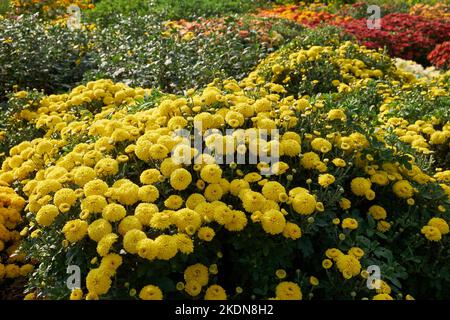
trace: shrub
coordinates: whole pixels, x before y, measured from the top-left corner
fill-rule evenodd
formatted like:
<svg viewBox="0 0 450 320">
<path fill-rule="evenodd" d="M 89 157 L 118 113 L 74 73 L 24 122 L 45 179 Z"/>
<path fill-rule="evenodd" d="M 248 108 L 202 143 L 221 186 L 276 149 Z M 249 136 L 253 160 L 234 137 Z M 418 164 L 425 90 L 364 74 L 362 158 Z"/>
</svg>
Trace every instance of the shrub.
<svg viewBox="0 0 450 320">
<path fill-rule="evenodd" d="M 381 79 L 385 76 L 396 77 L 394 68 L 391 60 L 380 52 L 375 52 L 348 42 L 339 44 L 335 50 L 332 46 L 311 46 L 307 49 L 293 51 L 294 45 L 285 48 L 268 57 L 255 71 L 254 76 L 272 82 L 283 85 L 287 92 L 296 96 L 310 95 L 347 90 L 353 83 L 363 79 L 374 78 Z"/>
<path fill-rule="evenodd" d="M 298 33 L 299 26 L 291 26 L 287 23 L 273 23 L 264 35 L 266 40 L 260 43 L 261 35 L 254 31 L 249 31 L 250 25 L 231 18 L 218 27 L 217 31 L 205 33 L 200 30 L 191 33 L 190 37 L 183 36 L 175 29 L 152 22 L 151 17 L 145 16 L 129 18 L 123 17 L 118 24 L 98 30 L 93 39 L 95 44 L 91 57 L 95 65 L 94 69 L 88 72 L 84 78 L 88 80 L 107 77 L 117 81 L 123 81 L 128 84 L 156 88 L 169 93 L 179 93 L 190 88 L 199 87 L 211 82 L 215 78 L 226 78 L 232 76 L 238 79 L 243 78 L 247 72 L 255 66 L 258 60 L 264 57 L 273 50 L 275 45 L 279 46 Z M 271 40 L 275 37 L 275 29 L 280 31 L 277 35 L 277 42 Z M 246 32 L 244 37 L 240 31 Z M 120 29 L 120 33 L 114 31 Z"/>
<path fill-rule="evenodd" d="M 147 16 L 124 19 L 119 15 L 110 21 L 124 20 L 91 33 L 80 31 L 83 46 L 72 49 L 66 64 L 57 56 L 58 65 L 77 64 L 92 68 L 81 84 L 63 94 L 43 94 L 40 90 L 21 91 L 11 83 L 0 125 L 1 168 L 0 173 L 0 287 L 28 275 L 25 299 L 268 299 L 381 299 L 446 298 L 450 293 L 449 241 L 450 179 L 449 147 L 450 135 L 450 73 L 421 78 L 397 67 L 382 49 L 375 50 L 347 41 L 350 37 L 335 26 L 304 31 L 285 22 L 272 25 L 272 20 L 202 19 L 195 23 L 149 21 Z M 81 288 L 67 288 L 67 266 L 79 266 L 82 277 Z M 370 266 L 379 266 L 382 279 L 377 290 L 367 286 Z M 68 79 L 57 76 L 46 91 L 56 91 L 78 81 L 76 75 Z M 272 158 L 248 163 L 257 152 L 269 152 Z M 201 148 L 190 145 L 200 132 L 203 136 Z M 5 47 L 21 41 L 4 37 Z M 298 35 L 292 42 L 272 53 L 280 44 Z M 265 130 L 279 130 L 264 138 Z M 264 58 L 251 72 L 258 58 Z M 42 30 L 58 28 L 41 25 Z"/>
<path fill-rule="evenodd" d="M 65 27 L 53 26 L 42 21 L 36 16 L 22 16 L 15 20 L 10 19 L 0 20 L 0 77 L 0 100 L 5 100 L 5 91 L 9 91 L 15 88 L 20 89 L 33 88 L 51 93 L 66 90 L 82 79 L 83 73 L 87 66 L 83 57 L 87 49 L 89 37 L 84 31 L 75 30 L 71 31 Z"/>
<path fill-rule="evenodd" d="M 33 264 L 25 263 L 25 254 L 17 254 L 17 250 L 19 246 L 22 237 L 19 231 L 23 221 L 21 214 L 25 204 L 25 199 L 21 198 L 12 188 L 1 185 L 0 188 L 0 290 L 0 298 L 4 300 L 9 299 L 16 299 L 23 296 L 22 292 L 25 278 L 34 268 Z"/>
<path fill-rule="evenodd" d="M 364 18 L 367 19 L 370 14 L 369 14 L 367 10 L 369 5 L 376 5 L 380 7 L 380 15 L 383 16 L 392 13 L 408 13 L 409 5 L 403 1 L 391 1 L 387 2 L 382 0 L 374 0 L 376 1 L 364 2 L 357 2 L 352 4 L 333 6 L 334 11 L 335 11 L 341 16 L 349 16 L 353 18 L 358 19 Z"/>
<path fill-rule="evenodd" d="M 450 6 L 447 4 L 438 2 L 432 5 L 420 3 L 416 4 L 410 8 L 409 13 L 414 15 L 418 15 L 426 18 L 435 19 L 441 19 L 450 20 Z"/>
<path fill-rule="evenodd" d="M 449 132 L 450 116 L 450 97 L 448 93 L 450 88 L 449 76 L 443 76 L 435 78 L 429 84 L 423 84 L 417 83 L 412 87 L 405 88 L 401 87 L 393 87 L 392 97 L 397 97 L 394 99 L 390 99 L 388 105 L 385 109 L 388 118 L 387 122 L 395 128 L 394 132 L 399 136 L 401 141 L 409 144 L 414 148 L 419 151 L 432 156 L 430 160 L 436 168 L 442 168 L 446 169 L 450 168 L 449 146 L 450 136 Z"/>
<path fill-rule="evenodd" d="M 391 55 L 410 60 L 414 60 L 422 64 L 427 65 L 426 55 L 438 44 L 447 40 L 450 28 L 449 19 L 443 19 L 439 13 L 435 18 L 425 15 L 415 15 L 416 11 L 411 14 L 398 12 L 400 7 L 404 8 L 405 4 L 400 3 L 390 4 L 381 4 L 383 15 L 380 20 L 381 29 L 369 29 L 367 25 L 367 3 L 361 2 L 350 6 L 343 6 L 335 13 L 331 13 L 332 7 L 319 4 L 283 6 L 260 11 L 259 15 L 276 17 L 289 19 L 312 28 L 325 24 L 341 26 L 345 31 L 354 36 L 363 44 L 370 48 L 382 48 L 386 47 Z"/>
</svg>

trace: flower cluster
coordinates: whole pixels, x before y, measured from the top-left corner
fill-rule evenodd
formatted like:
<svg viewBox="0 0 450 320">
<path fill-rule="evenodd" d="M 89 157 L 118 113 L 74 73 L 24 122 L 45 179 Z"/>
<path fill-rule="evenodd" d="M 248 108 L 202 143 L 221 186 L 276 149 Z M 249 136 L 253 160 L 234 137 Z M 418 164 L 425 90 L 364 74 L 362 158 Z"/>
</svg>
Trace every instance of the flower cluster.
<svg viewBox="0 0 450 320">
<path fill-rule="evenodd" d="M 380 51 L 376 52 L 365 47 L 356 45 L 349 41 L 338 44 L 337 48 L 330 46 L 312 46 L 307 49 L 302 49 L 295 52 L 289 47 L 284 50 L 280 50 L 267 58 L 255 71 L 250 74 L 251 79 L 256 78 L 260 81 L 269 81 L 280 85 L 280 92 L 286 91 L 292 94 L 299 95 L 311 94 L 319 92 L 348 92 L 353 87 L 373 79 L 382 79 L 383 77 L 400 78 L 401 76 L 394 67 L 391 60 Z M 326 73 L 328 80 L 321 81 Z M 275 86 L 271 90 L 278 90 Z"/>
<path fill-rule="evenodd" d="M 46 0 L 42 1 L 28 0 L 12 0 L 11 3 L 15 13 L 18 14 L 34 13 L 38 12 L 47 18 L 54 19 L 58 19 L 62 17 L 67 16 L 67 8 L 71 5 L 78 6 L 81 10 L 92 9 L 95 7 L 91 0 Z"/>
<path fill-rule="evenodd" d="M 349 33 L 353 35 L 364 44 L 370 48 L 381 48 L 386 46 L 392 55 L 400 58 L 422 62 L 426 61 L 426 55 L 438 44 L 446 40 L 450 31 L 450 22 L 435 18 L 429 18 L 401 13 L 394 13 L 383 16 L 380 20 L 381 29 L 369 29 L 367 25 L 367 19 L 365 18 L 348 20 L 339 24 L 342 27 Z"/>
<path fill-rule="evenodd" d="M 0 188 L 0 283 L 5 279 L 12 279 L 29 274 L 33 269 L 32 264 L 24 264 L 25 258 L 23 254 L 17 254 L 16 251 L 23 235 L 16 230 L 21 224 L 23 220 L 21 215 L 22 211 L 25 206 L 25 199 L 19 196 L 10 188 L 3 185 Z"/>
<path fill-rule="evenodd" d="M 331 260 L 335 262 L 337 268 L 342 274 L 345 279 L 350 279 L 361 274 L 361 265 L 359 261 L 364 255 L 364 251 L 360 248 L 356 247 L 353 247 L 348 250 L 347 254 L 345 254 L 340 250 L 335 248 L 329 249 L 325 253 L 328 259 L 323 260 L 322 264 L 324 268 L 330 269 L 333 263 Z"/>
<path fill-rule="evenodd" d="M 330 13 L 326 10 L 328 6 L 318 3 L 314 3 L 307 5 L 303 4 L 297 5 L 287 5 L 279 6 L 269 9 L 263 9 L 259 11 L 257 15 L 261 17 L 274 17 L 296 21 L 296 22 L 309 27 L 315 27 L 323 23 L 339 23 L 345 21 L 350 18 L 346 17 L 342 17 L 339 15 Z"/>
<path fill-rule="evenodd" d="M 433 218 L 428 221 L 428 222 L 426 226 L 425 226 L 421 229 L 421 233 L 423 233 L 428 240 L 433 241 L 437 241 L 441 240 L 442 236 L 448 234 L 449 232 L 449 227 L 448 223 L 444 220 L 440 218 Z"/>
<path fill-rule="evenodd" d="M 409 9 L 409 14 L 421 16 L 425 18 L 436 19 L 436 18 L 446 20 L 450 20 L 450 6 L 447 4 L 439 2 L 436 2 L 434 5 L 419 3 L 416 4 Z"/>
<path fill-rule="evenodd" d="M 426 57 L 433 49 L 437 45 L 447 40 L 450 29 L 450 22 L 447 18 L 447 5 L 437 4 L 433 6 L 417 5 L 412 7 L 410 13 L 390 12 L 390 8 L 383 8 L 389 12 L 380 18 L 380 28 L 369 28 L 367 24 L 366 3 L 357 3 L 350 6 L 344 6 L 336 13 L 331 13 L 331 7 L 316 3 L 310 5 L 293 5 L 276 7 L 271 9 L 263 10 L 258 14 L 262 16 L 277 17 L 292 20 L 312 28 L 322 24 L 329 24 L 342 27 L 346 32 L 354 36 L 363 44 L 370 48 L 382 48 L 386 47 L 393 56 L 409 60 L 414 60 L 426 64 Z M 363 14 L 349 14 L 354 11 L 358 12 L 363 9 Z M 428 13 L 433 10 L 432 14 Z"/>
<path fill-rule="evenodd" d="M 397 68 L 402 70 L 413 74 L 417 77 L 423 77 L 431 79 L 440 76 L 440 72 L 434 67 L 429 67 L 425 68 L 421 65 L 411 60 L 404 60 L 400 58 L 395 58 L 395 64 Z"/>
<path fill-rule="evenodd" d="M 414 87 L 410 84 L 396 85 L 389 87 L 384 86 L 380 88 L 384 96 L 384 100 L 380 107 L 380 120 L 384 122 L 384 126 L 386 130 L 392 130 L 396 134 L 400 141 L 410 145 L 418 152 L 432 156 L 436 162 L 436 166 L 437 170 L 446 169 L 450 168 L 450 163 L 447 156 L 449 147 L 449 132 L 450 118 L 448 112 L 448 95 L 449 85 L 448 81 L 449 73 L 432 76 L 432 78 L 420 77 L 413 81 Z"/>
<path fill-rule="evenodd" d="M 446 69 L 450 69 L 450 41 L 447 41 L 437 45 L 436 46 L 433 51 L 430 52 L 427 57 L 432 64 L 438 68 Z"/>
</svg>

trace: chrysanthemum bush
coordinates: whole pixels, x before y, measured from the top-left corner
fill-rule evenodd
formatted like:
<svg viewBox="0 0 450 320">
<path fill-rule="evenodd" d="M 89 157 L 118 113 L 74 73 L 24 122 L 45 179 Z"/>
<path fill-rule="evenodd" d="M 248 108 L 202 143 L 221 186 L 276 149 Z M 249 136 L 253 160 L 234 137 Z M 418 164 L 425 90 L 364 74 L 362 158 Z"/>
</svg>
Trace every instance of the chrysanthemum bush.
<svg viewBox="0 0 450 320">
<path fill-rule="evenodd" d="M 365 79 L 381 79 L 386 76 L 393 80 L 398 79 L 398 75 L 389 56 L 383 55 L 382 51 L 376 52 L 364 47 L 360 47 L 350 42 L 341 43 L 338 37 L 332 37 L 326 40 L 328 46 L 314 45 L 304 49 L 300 39 L 291 43 L 274 54 L 265 59 L 249 77 L 282 85 L 287 92 L 298 97 L 304 95 L 311 95 L 322 93 L 347 91 Z"/>
<path fill-rule="evenodd" d="M 439 68 L 445 69 L 449 69 L 450 67 L 450 41 L 447 41 L 437 45 L 429 54 L 427 57 L 430 61 L 434 65 Z"/>
<path fill-rule="evenodd" d="M 297 5 L 291 5 L 283 6 L 267 9 L 260 10 L 258 13 L 259 16 L 266 17 L 276 17 L 295 21 L 301 24 L 311 27 L 315 27 L 323 23 L 325 23 L 337 21 L 341 21 L 343 18 L 337 15 L 328 12 L 323 10 L 326 6 L 319 4 L 313 4 L 310 6 L 305 7 Z"/>
<path fill-rule="evenodd" d="M 381 110 L 381 117 L 386 122 L 388 126 L 395 128 L 394 131 L 400 138 L 404 142 L 409 144 L 416 150 L 425 154 L 432 154 L 435 162 L 435 167 L 440 168 L 448 169 L 450 165 L 449 152 L 449 132 L 450 118 L 449 109 L 450 105 L 449 88 L 449 73 L 440 76 L 427 83 L 424 79 L 417 81 L 412 85 L 408 84 L 400 86 L 384 87 L 383 89 L 385 97 L 384 104 L 380 106 Z"/>
<path fill-rule="evenodd" d="M 12 93 L 8 96 L 8 102 L 4 104 L 4 110 L 2 110 L 2 116 L 0 120 L 0 158 L 2 162 L 6 156 L 8 156 L 10 147 L 18 144 L 25 140 L 29 140 L 31 136 L 34 138 L 43 136 L 45 132 L 37 128 L 33 125 L 29 125 L 29 121 L 33 118 L 29 116 L 38 109 L 42 98 L 43 98 L 43 93 L 35 90 L 29 92 L 23 91 Z M 10 134 L 14 132 L 16 134 Z"/>
<path fill-rule="evenodd" d="M 431 154 L 438 168 L 449 168 L 448 154 L 449 138 L 449 81 L 448 74 L 436 74 L 432 80 L 422 77 L 418 78 L 412 74 L 396 68 L 392 60 L 381 51 L 375 51 L 347 42 L 343 44 L 337 36 L 331 38 L 325 28 L 322 32 L 324 38 L 319 40 L 328 46 L 318 46 L 311 42 L 309 49 L 304 48 L 302 41 L 296 40 L 267 58 L 250 76 L 258 81 L 269 81 L 282 85 L 288 93 L 297 96 L 339 92 L 342 97 L 340 103 L 372 120 L 367 123 L 368 127 L 380 126 L 395 133 L 401 141 L 410 145 L 417 151 L 426 154 Z M 330 105 L 336 104 L 336 97 L 331 97 Z M 367 85 L 368 79 L 374 79 L 378 82 Z M 349 91 L 355 92 L 362 97 L 354 97 Z"/>
<path fill-rule="evenodd" d="M 114 22 L 113 16 L 118 13 L 128 16 L 163 15 L 166 20 L 176 20 L 183 19 L 194 20 L 200 17 L 207 18 L 212 17 L 225 16 L 233 14 L 244 14 L 262 6 L 268 5 L 267 1 L 224 0 L 220 2 L 209 0 L 138 0 L 133 1 L 119 0 L 110 0 L 108 1 L 97 1 L 95 10 L 86 11 L 86 18 L 91 21 L 98 21 L 102 24 L 106 24 Z"/>
<path fill-rule="evenodd" d="M 184 40 L 191 39 L 198 35 L 208 35 L 214 33 L 222 36 L 231 32 L 237 34 L 244 40 L 251 40 L 255 35 L 259 43 L 275 48 L 297 36 L 299 36 L 304 28 L 292 21 L 281 19 L 260 18 L 250 15 L 240 17 L 236 16 L 221 18 L 200 18 L 194 21 L 188 21 L 184 19 L 166 22 L 165 25 L 168 29 L 173 29 L 177 30 Z"/>
<path fill-rule="evenodd" d="M 421 63 L 425 64 L 427 61 L 426 57 L 433 49 L 438 44 L 448 40 L 450 25 L 449 21 L 436 18 L 432 19 L 403 13 L 393 13 L 385 16 L 380 19 L 381 29 L 369 29 L 367 25 L 367 18 L 355 19 L 338 24 L 348 32 L 354 35 L 364 44 L 371 48 L 387 47 L 392 55 L 406 59 L 412 59 Z"/>
<path fill-rule="evenodd" d="M 419 78 L 423 77 L 431 79 L 440 76 L 441 74 L 440 70 L 437 69 L 433 66 L 427 67 L 425 68 L 421 65 L 411 60 L 406 60 L 399 58 L 394 58 L 396 67 L 402 70 L 412 73 L 417 77 Z"/>
<path fill-rule="evenodd" d="M 20 251 L 37 263 L 27 286 L 27 298 L 70 299 L 178 299 L 182 298 L 205 299 L 313 299 L 401 299 L 446 297 L 450 286 L 448 213 L 450 192 L 448 171 L 438 172 L 428 166 L 427 156 L 408 148 L 389 128 L 379 123 L 378 105 L 385 101 L 386 86 L 415 84 L 413 75 L 396 70 L 385 54 L 347 43 L 337 44 L 333 47 L 290 48 L 271 56 L 240 82 L 232 79 L 214 82 L 200 90 L 190 90 L 180 97 L 104 80 L 86 83 L 66 94 L 43 97 L 38 108 L 27 113 L 28 121 L 45 132 L 44 136 L 13 146 L 0 171 L 0 180 L 27 200 L 23 215 L 27 219 L 20 233 L 26 237 Z M 81 287 L 71 290 L 67 285 L 67 266 L 79 266 L 81 273 Z M 250 163 L 250 155 L 259 151 L 280 154 L 279 160 Z M 382 281 L 376 290 L 367 285 L 370 266 L 380 267 Z M 195 148 L 190 141 L 200 123 L 204 149 Z M 265 139 L 259 135 L 268 130 L 277 130 Z M 235 160 L 223 163 L 219 158 L 227 155 Z M 189 133 L 187 139 L 177 133 L 181 128 Z M 236 160 L 240 154 L 248 160 L 243 164 Z M 269 165 L 272 175 L 262 175 Z"/>
</svg>

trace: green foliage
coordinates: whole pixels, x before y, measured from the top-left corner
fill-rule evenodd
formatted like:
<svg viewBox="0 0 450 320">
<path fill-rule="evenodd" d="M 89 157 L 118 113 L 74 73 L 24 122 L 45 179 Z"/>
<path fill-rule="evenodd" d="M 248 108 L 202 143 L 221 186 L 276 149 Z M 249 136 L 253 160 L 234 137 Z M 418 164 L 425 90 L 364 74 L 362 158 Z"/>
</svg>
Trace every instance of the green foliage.
<svg viewBox="0 0 450 320">
<path fill-rule="evenodd" d="M 84 30 L 69 31 L 65 26 L 53 26 L 35 16 L 24 16 L 19 20 L 1 20 L 0 25 L 0 100 L 6 100 L 6 91 L 34 88 L 50 93 L 57 93 L 75 86 L 82 79 L 87 80 L 105 77 L 135 85 L 159 88 L 167 92 L 179 93 L 188 88 L 201 86 L 210 82 L 215 78 L 226 78 L 231 76 L 240 79 L 269 53 L 298 34 L 301 27 L 292 22 L 273 20 L 268 22 L 267 39 L 277 39 L 274 43 L 264 42 L 260 43 L 260 36 L 252 30 L 245 38 L 239 34 L 240 30 L 250 30 L 252 21 L 236 18 L 228 18 L 225 22 L 222 30 L 208 34 L 202 33 L 188 41 L 183 39 L 174 30 L 164 27 L 156 15 L 137 17 L 113 16 L 114 24 L 91 32 Z"/>
<path fill-rule="evenodd" d="M 323 25 L 313 29 L 307 28 L 303 29 L 301 33 L 289 43 L 285 46 L 284 50 L 290 53 L 296 51 L 300 49 L 307 49 L 313 46 L 330 46 L 337 47 L 342 41 L 351 40 L 353 39 L 351 35 L 344 33 L 340 27 L 328 25 Z"/>
<path fill-rule="evenodd" d="M 23 89 L 28 88 L 42 89 L 49 93 L 59 92 L 68 89 L 81 79 L 84 71 L 87 67 L 84 62 L 83 57 L 87 47 L 89 38 L 85 32 L 76 30 L 72 31 L 64 27 L 50 25 L 41 20 L 36 16 L 21 16 L 20 19 L 8 19 L 0 20 L 0 101 L 5 99 L 5 91 L 15 88 Z"/>
<path fill-rule="evenodd" d="M 438 96 L 432 99 L 431 99 L 424 93 L 426 89 L 422 86 L 416 86 L 409 91 L 398 90 L 398 100 L 392 103 L 392 108 L 389 115 L 394 116 L 401 117 L 411 122 L 414 122 L 419 119 L 426 120 L 433 118 L 433 117 L 439 119 L 444 123 L 450 121 L 450 96 L 448 95 Z"/>
<path fill-rule="evenodd" d="M 159 23 L 152 21 L 152 16 L 132 17 L 121 16 L 115 25 L 98 30 L 93 39 L 94 47 L 90 57 L 96 66 L 85 75 L 85 80 L 108 78 L 118 81 L 122 81 L 130 85 L 156 88 L 168 93 L 180 93 L 184 90 L 205 85 L 209 83 L 216 78 L 224 79 L 230 77 L 241 79 L 263 58 L 275 48 L 268 43 L 260 43 L 258 35 L 254 32 L 250 32 L 248 36 L 244 38 L 239 34 L 239 30 L 248 30 L 246 24 L 238 25 L 238 18 L 227 18 L 222 30 L 208 34 L 199 34 L 190 40 L 183 40 L 175 30 L 167 29 Z M 272 32 L 276 32 L 282 36 L 283 43 L 299 33 L 300 27 L 288 22 L 275 22 L 269 32 L 269 38 Z"/>
<path fill-rule="evenodd" d="M 200 17 L 210 17 L 238 13 L 243 13 L 254 10 L 262 5 L 268 4 L 266 1 L 258 0 L 254 1 L 236 0 L 223 0 L 219 1 L 209 0 L 153 0 L 149 1 L 145 0 L 132 1 L 122 0 L 106 0 L 96 3 L 96 8 L 85 13 L 89 21 L 94 21 L 99 20 L 103 23 L 109 23 L 112 15 L 119 13 L 129 16 L 135 16 L 156 15 L 164 18 L 164 20 L 171 20 L 186 19 L 191 20 Z"/>
</svg>

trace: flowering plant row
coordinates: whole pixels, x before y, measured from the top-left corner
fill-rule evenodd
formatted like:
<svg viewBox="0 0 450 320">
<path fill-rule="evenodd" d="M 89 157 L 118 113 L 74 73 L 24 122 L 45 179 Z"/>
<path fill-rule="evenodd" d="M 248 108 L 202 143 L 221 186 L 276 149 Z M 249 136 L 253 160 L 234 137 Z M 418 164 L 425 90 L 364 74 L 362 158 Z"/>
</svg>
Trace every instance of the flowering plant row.
<svg viewBox="0 0 450 320">
<path fill-rule="evenodd" d="M 385 14 L 386 8 L 383 8 L 383 15 L 380 19 L 380 28 L 368 28 L 367 21 L 369 17 L 366 11 L 367 3 L 358 3 L 350 7 L 354 9 L 364 9 L 362 14 L 353 17 L 348 14 L 352 11 L 342 9 L 335 13 L 331 13 L 331 8 L 320 4 L 288 6 L 282 6 L 260 11 L 259 15 L 277 17 L 293 20 L 301 24 L 312 27 L 322 24 L 333 24 L 341 27 L 347 32 L 353 35 L 362 43 L 370 48 L 380 48 L 387 47 L 392 55 L 405 59 L 414 60 L 423 64 L 427 64 L 427 55 L 439 44 L 447 40 L 450 33 L 450 21 L 447 17 L 448 7 L 442 3 L 432 7 L 428 6 L 415 6 L 411 8 L 410 13 L 405 13 L 393 11 Z M 432 10 L 437 10 L 437 15 L 426 14 Z"/>
<path fill-rule="evenodd" d="M 296 24 L 285 21 L 264 21 L 257 19 L 230 18 L 222 23 L 218 20 L 211 20 L 210 25 L 217 25 L 210 32 L 200 29 L 184 32 L 178 30 L 173 23 L 164 25 L 153 16 L 131 17 L 114 15 L 115 24 L 99 27 L 84 24 L 81 30 L 70 30 L 63 25 L 53 25 L 35 16 L 24 16 L 17 20 L 10 19 L 0 20 L 0 102 L 6 100 L 5 91 L 32 88 L 51 93 L 63 92 L 81 82 L 106 77 L 118 81 L 123 81 L 130 85 L 160 88 L 166 92 L 180 93 L 190 88 L 206 85 L 216 77 L 226 78 L 231 76 L 241 80 L 249 70 L 253 69 L 259 60 L 301 33 L 303 28 Z M 33 45 L 34 41 L 41 43 L 39 50 Z"/>
<path fill-rule="evenodd" d="M 265 17 L 274 17 L 286 19 L 295 21 L 303 25 L 310 27 L 316 27 L 321 24 L 326 23 L 339 23 L 348 19 L 351 19 L 351 17 L 335 14 L 328 12 L 328 7 L 324 5 L 319 3 L 315 3 L 308 5 L 303 4 L 297 5 L 288 5 L 276 7 L 268 9 L 262 9 L 258 12 L 258 16 Z"/>
<path fill-rule="evenodd" d="M 380 19 L 381 29 L 368 29 L 367 24 L 367 18 L 353 20 L 340 24 L 346 31 L 354 35 L 367 46 L 373 48 L 377 48 L 386 46 L 392 55 L 406 59 L 413 60 L 426 64 L 426 57 L 429 52 L 433 50 L 436 45 L 448 39 L 450 32 L 450 22 L 442 21 L 438 19 L 432 19 L 406 14 L 394 13 L 387 15 Z"/>
<path fill-rule="evenodd" d="M 179 20 L 166 22 L 165 25 L 169 30 L 175 30 L 181 35 L 183 39 L 188 41 L 199 35 L 207 36 L 213 34 L 225 35 L 228 32 L 236 33 L 244 39 L 247 39 L 255 34 L 260 44 L 268 44 L 269 47 L 278 46 L 285 40 L 281 33 L 285 33 L 289 36 L 293 34 L 297 35 L 296 31 L 302 28 L 294 23 L 289 24 L 278 19 L 263 19 L 252 16 L 247 17 L 229 18 L 200 18 L 195 21 Z"/>
</svg>

